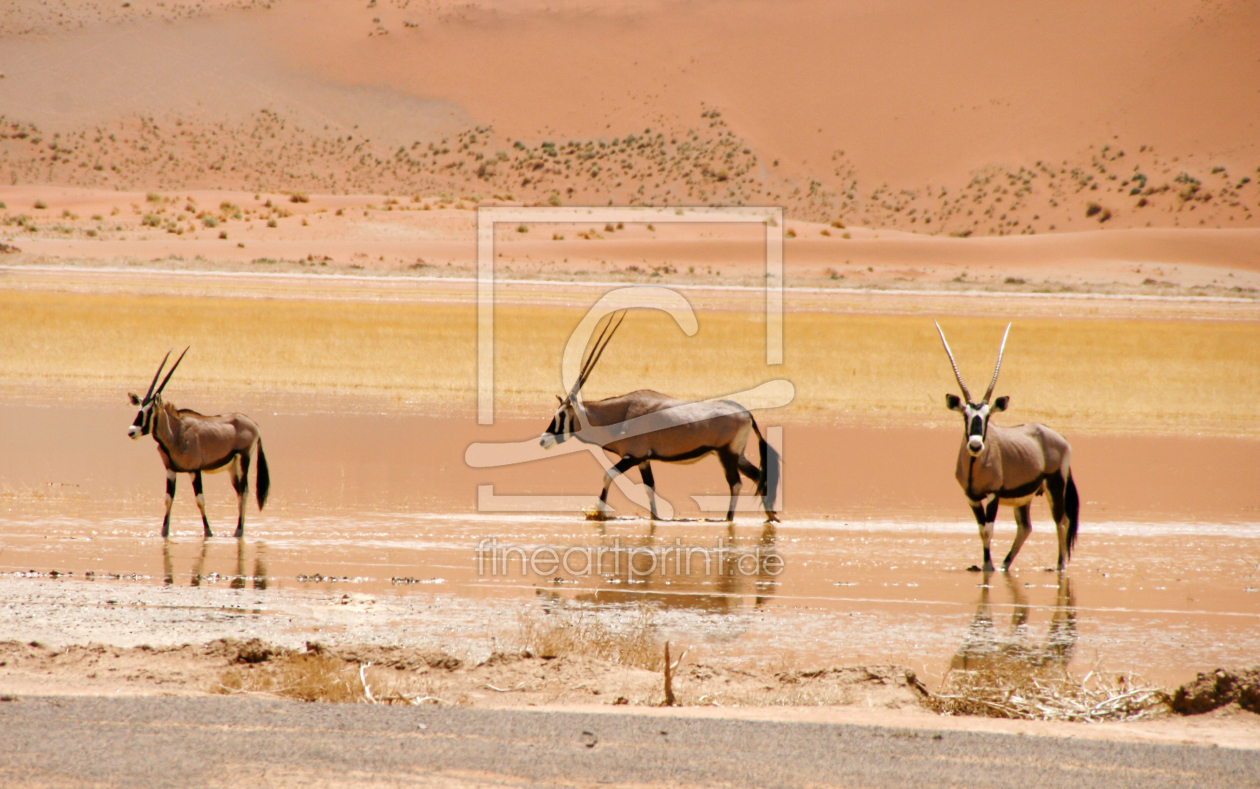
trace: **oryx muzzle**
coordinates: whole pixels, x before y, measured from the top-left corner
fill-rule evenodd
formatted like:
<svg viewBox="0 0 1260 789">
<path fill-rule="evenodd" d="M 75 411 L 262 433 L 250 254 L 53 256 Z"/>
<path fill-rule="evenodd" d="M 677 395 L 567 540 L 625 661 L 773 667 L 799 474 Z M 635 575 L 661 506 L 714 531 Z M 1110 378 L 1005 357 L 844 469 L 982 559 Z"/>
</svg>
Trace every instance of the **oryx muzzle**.
<svg viewBox="0 0 1260 789">
<path fill-rule="evenodd" d="M 238 538 L 243 536 L 251 450 L 257 445 L 256 501 L 260 510 L 264 507 L 269 490 L 269 473 L 257 424 L 243 414 L 206 416 L 187 409 L 177 409 L 163 398 L 162 393 L 189 348 L 185 348 L 159 386 L 157 382 L 170 355 L 165 356 L 144 398 L 132 392 L 128 399 L 140 410 L 127 432 L 133 440 L 147 434 L 154 437 L 167 474 L 166 497 L 162 536 L 169 537 L 170 516 L 175 490 L 176 473 L 188 473 L 192 478 L 193 488 L 202 517 L 205 537 L 213 536 L 206 516 L 202 484 L 202 473 L 228 469 L 238 497 L 238 524 L 235 534 Z"/>
<path fill-rule="evenodd" d="M 1002 395 L 989 404 L 998 379 L 1010 324 L 1004 333 L 992 378 L 983 398 L 978 402 L 973 401 L 941 328 L 935 324 L 963 397 L 946 394 L 947 407 L 963 414 L 965 431 L 956 466 L 956 478 L 963 489 L 977 519 L 983 546 L 984 571 L 992 571 L 990 541 L 999 503 L 1014 506 L 1018 532 L 1002 567 L 1008 569 L 1031 531 L 1030 504 L 1033 496 L 1048 492 L 1059 540 L 1058 570 L 1065 569 L 1077 536 L 1079 499 L 1070 467 L 1071 447 L 1064 438 L 1049 428 L 1035 423 L 1009 427 L 990 424 L 991 414 L 1006 410 L 1010 398 Z"/>
<path fill-rule="evenodd" d="M 743 475 L 756 482 L 768 520 L 778 520 L 774 510 L 779 474 L 779 456 L 763 436 L 752 414 L 732 400 L 682 401 L 651 390 L 639 390 L 617 397 L 591 402 L 583 401 L 581 391 L 626 314 L 624 309 L 611 316 L 582 363 L 577 382 L 561 402 L 539 443 L 546 449 L 571 437 L 590 444 L 597 444 L 619 459 L 605 477 L 599 505 L 604 513 L 609 489 L 615 477 L 636 466 L 648 491 L 652 518 L 657 517 L 654 477 L 649 462 L 689 463 L 716 452 L 723 467 L 731 496 L 726 520 L 732 520 Z M 743 455 L 750 432 L 757 434 L 762 462 L 760 469 Z M 626 427 L 633 421 L 634 429 Z"/>
</svg>

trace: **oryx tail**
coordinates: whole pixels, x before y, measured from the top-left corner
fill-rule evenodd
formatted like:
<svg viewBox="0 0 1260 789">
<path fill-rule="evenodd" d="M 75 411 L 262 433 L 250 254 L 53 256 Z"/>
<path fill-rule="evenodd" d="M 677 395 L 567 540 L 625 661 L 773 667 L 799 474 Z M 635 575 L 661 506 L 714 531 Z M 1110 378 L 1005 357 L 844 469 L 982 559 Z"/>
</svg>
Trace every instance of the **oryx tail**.
<svg viewBox="0 0 1260 789">
<path fill-rule="evenodd" d="M 1067 548 L 1069 559 L 1077 537 L 1079 509 L 1079 498 L 1074 479 L 1069 471 L 1066 487 L 1065 506 L 1066 514 L 1069 520 L 1069 526 L 1067 536 Z"/>
<path fill-rule="evenodd" d="M 756 493 L 763 498 L 764 508 L 769 512 L 775 510 L 776 499 L 780 473 L 781 460 L 778 453 L 762 434 L 755 419 L 750 412 L 749 417 L 754 431 L 758 437 L 761 462 L 761 468 Z"/>
<path fill-rule="evenodd" d="M 266 502 L 268 496 L 270 484 L 269 471 L 264 452 L 261 437 L 257 439 L 257 457 L 258 467 L 256 473 L 256 500 L 260 511 L 262 510 Z"/>
</svg>

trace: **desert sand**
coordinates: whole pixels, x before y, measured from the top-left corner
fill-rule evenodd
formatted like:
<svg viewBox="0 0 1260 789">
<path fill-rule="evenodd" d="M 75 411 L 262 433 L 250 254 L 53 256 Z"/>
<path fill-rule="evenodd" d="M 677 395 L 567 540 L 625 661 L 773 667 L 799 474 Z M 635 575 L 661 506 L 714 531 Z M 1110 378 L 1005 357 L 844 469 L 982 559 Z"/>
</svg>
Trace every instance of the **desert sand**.
<svg viewBox="0 0 1260 789">
<path fill-rule="evenodd" d="M 951 473 L 957 426 L 941 397 L 955 387 L 930 321 L 942 321 L 973 389 L 988 376 L 1003 325 L 1015 322 L 1003 377 L 1019 420 L 1044 420 L 1069 433 L 1091 475 L 1086 507 L 1102 527 L 1076 566 L 1084 651 L 1106 643 L 1106 671 L 1146 668 L 1165 689 L 1239 657 L 1254 617 L 1260 317 L 1260 10 L 1246 2 L 1124 2 L 1101 6 L 900 3 L 530 0 L 512 2 L 225 0 L 191 2 L 42 0 L 0 10 L 0 388 L 6 452 L 0 484 L 0 596 L 8 603 L 0 643 L 0 693 L 269 693 L 267 660 L 241 659 L 241 642 L 371 664 L 378 692 L 401 665 L 397 692 L 471 705 L 657 703 L 660 671 L 581 654 L 548 662 L 529 651 L 522 623 L 542 609 L 621 616 L 629 600 L 656 599 L 669 638 L 694 641 L 678 682 L 684 703 L 731 714 L 1258 747 L 1256 716 L 1235 706 L 1206 717 L 1096 726 L 943 718 L 923 711 L 907 670 L 937 689 L 961 630 L 989 619 L 988 584 L 963 571 L 978 545 Z M 687 295 L 707 330 L 688 340 L 662 316 L 634 316 L 591 385 L 596 396 L 648 385 L 698 399 L 782 377 L 795 382 L 795 401 L 773 417 L 800 454 L 780 535 L 743 523 L 737 539 L 775 545 L 794 561 L 828 556 L 814 575 L 795 569 L 781 590 L 652 587 L 646 596 L 535 578 L 493 591 L 468 580 L 464 546 L 442 544 L 410 565 L 374 554 L 409 550 L 407 518 L 434 518 L 475 543 L 478 482 L 512 492 L 590 492 L 599 475 L 570 458 L 537 478 L 513 468 L 487 478 L 463 464 L 469 440 L 532 440 L 550 417 L 562 341 L 599 293 L 624 284 L 667 285 Z M 196 510 L 182 478 L 174 544 L 153 538 L 162 475 L 150 444 L 116 446 L 134 413 L 123 404 L 169 347 L 195 346 L 173 387 L 181 406 L 254 412 L 266 424 L 282 483 L 245 543 L 192 541 Z M 605 221 L 508 223 L 495 228 L 498 425 L 475 427 L 478 208 L 768 206 L 783 209 L 785 365 L 764 366 L 765 226 Z M 1054 560 L 1045 508 L 1038 504 L 1021 587 L 992 584 L 1008 647 L 1026 642 L 1018 612 L 1032 610 L 1039 635 L 1067 605 L 1039 571 Z M 839 521 L 877 524 L 843 539 L 897 548 L 905 524 L 928 524 L 918 545 L 940 621 L 921 625 L 920 598 L 886 555 L 842 577 L 844 550 L 821 542 Z M 712 634 L 753 615 L 825 630 L 836 616 L 870 617 L 851 637 L 788 649 L 775 637 Z M 629 519 L 600 532 L 579 520 L 511 525 L 533 542 L 561 534 L 581 545 L 623 532 L 650 545 L 656 530 L 616 493 Z M 666 496 L 721 492 L 711 467 L 657 472 Z M 206 485 L 219 534 L 234 506 L 220 477 Z M 464 578 L 458 591 L 431 591 L 429 574 Z M 327 436 L 345 446 L 344 458 L 321 464 Z M 379 530 L 379 543 L 348 538 L 357 524 Z M 856 584 L 902 587 L 875 600 Z M 1185 561 L 1215 572 L 1183 579 Z M 429 440 L 439 447 L 419 462 L 412 451 Z"/>
</svg>

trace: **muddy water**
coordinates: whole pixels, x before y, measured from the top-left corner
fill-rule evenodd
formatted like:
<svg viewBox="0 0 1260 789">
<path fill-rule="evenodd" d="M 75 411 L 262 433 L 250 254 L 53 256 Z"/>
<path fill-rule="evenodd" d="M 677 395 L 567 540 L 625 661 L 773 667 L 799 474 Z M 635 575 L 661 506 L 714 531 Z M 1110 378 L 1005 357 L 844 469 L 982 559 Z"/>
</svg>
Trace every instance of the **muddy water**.
<svg viewBox="0 0 1260 789">
<path fill-rule="evenodd" d="M 715 461 L 656 470 L 662 494 L 678 507 L 680 521 L 655 524 L 615 492 L 620 518 L 596 524 L 575 513 L 478 512 L 478 485 L 494 485 L 494 493 L 588 494 L 598 489 L 601 472 L 590 457 L 575 455 L 507 468 L 470 470 L 462 459 L 469 442 L 517 440 L 537 435 L 539 419 L 507 419 L 490 429 L 451 417 L 253 412 L 261 424 L 273 481 L 272 498 L 261 515 L 251 503 L 245 540 L 233 540 L 235 499 L 223 474 L 206 477 L 207 512 L 219 537 L 205 541 L 186 476 L 179 481 L 170 542 L 159 539 L 164 477 L 151 440 L 127 441 L 130 408 L 8 405 L 0 413 L 6 451 L 0 462 L 0 594 L 14 607 L 16 588 L 76 588 L 172 590 L 179 605 L 196 606 L 232 593 L 248 595 L 255 610 L 292 611 L 295 601 L 375 598 L 382 606 L 356 609 L 353 625 L 285 615 L 282 631 L 384 633 L 427 629 L 457 640 L 507 611 L 582 606 L 608 611 L 649 604 L 667 637 L 693 645 L 695 652 L 801 665 L 900 662 L 936 679 L 950 666 L 1008 657 L 1065 663 L 1075 669 L 1135 670 L 1154 682 L 1180 682 L 1196 670 L 1254 662 L 1260 651 L 1260 455 L 1259 442 L 1229 439 L 1078 437 L 1075 466 L 1084 501 L 1081 537 L 1070 570 L 1062 579 L 1054 572 L 1055 546 L 1045 505 L 1034 506 L 1034 532 L 1010 574 L 982 575 L 965 569 L 980 558 L 975 526 L 950 474 L 958 436 L 946 431 L 787 424 L 784 433 L 784 522 L 769 530 L 751 513 L 734 526 L 702 520 L 689 494 L 722 492 L 725 486 Z M 1006 513 L 999 522 L 995 553 L 1003 555 L 1014 529 Z"/>
</svg>

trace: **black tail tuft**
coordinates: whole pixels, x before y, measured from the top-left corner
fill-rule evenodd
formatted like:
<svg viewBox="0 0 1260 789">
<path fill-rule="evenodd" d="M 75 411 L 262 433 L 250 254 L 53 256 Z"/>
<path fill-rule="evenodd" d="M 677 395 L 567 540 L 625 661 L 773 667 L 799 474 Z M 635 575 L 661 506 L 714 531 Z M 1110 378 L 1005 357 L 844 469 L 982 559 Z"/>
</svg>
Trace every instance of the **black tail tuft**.
<svg viewBox="0 0 1260 789">
<path fill-rule="evenodd" d="M 1078 529 L 1079 503 L 1079 497 L 1073 478 L 1069 472 L 1066 488 L 1065 503 L 1065 513 L 1070 521 L 1067 536 L 1067 547 L 1069 558 L 1076 541 Z"/>
<path fill-rule="evenodd" d="M 258 506 L 261 511 L 265 505 L 268 496 L 270 484 L 269 471 L 262 445 L 261 438 L 258 439 L 258 447 L 256 481 L 256 498 Z"/>
<path fill-rule="evenodd" d="M 761 467 L 756 494 L 763 497 L 763 504 L 768 515 L 775 512 L 775 507 L 780 474 L 780 458 L 776 450 L 769 444 L 760 431 L 755 419 L 752 419 L 752 426 L 759 440 L 759 447 L 761 459 Z"/>
</svg>

